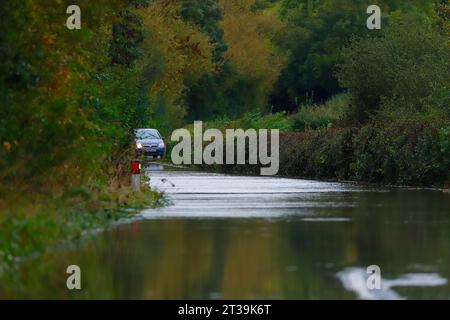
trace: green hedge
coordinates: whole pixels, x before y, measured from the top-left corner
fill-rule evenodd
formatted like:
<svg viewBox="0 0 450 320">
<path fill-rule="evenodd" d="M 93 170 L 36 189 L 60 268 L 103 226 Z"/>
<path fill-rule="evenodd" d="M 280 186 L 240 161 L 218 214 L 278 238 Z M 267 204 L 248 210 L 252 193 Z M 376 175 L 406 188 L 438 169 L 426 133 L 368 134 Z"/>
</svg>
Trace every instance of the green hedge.
<svg viewBox="0 0 450 320">
<path fill-rule="evenodd" d="M 280 174 L 320 178 L 335 178 L 362 181 L 417 186 L 431 186 L 448 184 L 450 180 L 450 124 L 435 124 L 420 122 L 402 122 L 400 123 L 371 123 L 359 128 L 344 128 L 308 131 L 303 133 L 282 133 L 281 139 L 283 147 L 280 151 Z"/>
<path fill-rule="evenodd" d="M 308 130 L 304 132 L 280 132 L 280 167 L 279 174 L 283 176 L 294 176 L 319 179 L 337 179 L 412 186 L 448 186 L 450 182 L 450 123 L 408 122 L 382 123 L 372 122 L 361 127 L 345 128 L 333 128 L 318 130 Z M 215 170 L 229 173 L 252 174 L 259 174 L 259 167 L 248 165 L 226 166 L 203 166 L 203 169 Z"/>
</svg>

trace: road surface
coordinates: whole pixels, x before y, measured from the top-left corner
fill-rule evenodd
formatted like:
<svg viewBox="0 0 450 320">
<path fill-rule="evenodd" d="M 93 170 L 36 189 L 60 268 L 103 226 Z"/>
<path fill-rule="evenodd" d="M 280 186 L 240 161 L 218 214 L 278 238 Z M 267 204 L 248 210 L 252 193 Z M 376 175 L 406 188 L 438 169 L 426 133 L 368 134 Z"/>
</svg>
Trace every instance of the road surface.
<svg viewBox="0 0 450 320">
<path fill-rule="evenodd" d="M 23 286 L 14 292 L 15 297 L 42 298 L 165 299 L 375 299 L 450 298 L 450 195 L 436 191 L 379 188 L 343 183 L 333 183 L 284 178 L 228 176 L 219 174 L 165 170 L 156 164 L 148 169 L 152 187 L 165 193 L 170 205 L 160 209 L 143 211 L 141 220 L 125 224 L 40 259 L 28 267 Z M 77 292 L 69 291 L 65 286 L 67 265 L 80 265 L 83 277 L 82 281 L 83 289 Z M 367 268 L 374 265 L 380 266 L 380 289 L 372 290 L 367 287 Z"/>
</svg>

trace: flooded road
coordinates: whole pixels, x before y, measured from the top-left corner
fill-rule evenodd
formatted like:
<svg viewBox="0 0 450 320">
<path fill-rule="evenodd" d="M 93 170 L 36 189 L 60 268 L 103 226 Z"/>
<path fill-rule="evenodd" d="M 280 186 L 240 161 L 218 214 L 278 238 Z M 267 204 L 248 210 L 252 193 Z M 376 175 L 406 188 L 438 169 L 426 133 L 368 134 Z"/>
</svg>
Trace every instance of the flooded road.
<svg viewBox="0 0 450 320">
<path fill-rule="evenodd" d="M 0 297 L 28 298 L 131 299 L 450 299 L 450 195 L 437 191 L 413 190 L 366 187 L 355 184 L 332 183 L 280 178 L 227 176 L 218 174 L 162 170 L 155 165 L 149 172 L 152 187 L 165 193 L 169 201 L 169 206 L 155 210 L 143 210 L 142 220 L 122 225 L 58 252 L 52 253 L 34 262 L 20 273 L 21 286 L 8 290 L 0 289 Z M 70 291 L 66 289 L 67 265 L 79 265 L 82 271 L 82 291 Z M 381 268 L 381 288 L 376 290 L 368 290 L 366 268 L 375 264 Z"/>
</svg>

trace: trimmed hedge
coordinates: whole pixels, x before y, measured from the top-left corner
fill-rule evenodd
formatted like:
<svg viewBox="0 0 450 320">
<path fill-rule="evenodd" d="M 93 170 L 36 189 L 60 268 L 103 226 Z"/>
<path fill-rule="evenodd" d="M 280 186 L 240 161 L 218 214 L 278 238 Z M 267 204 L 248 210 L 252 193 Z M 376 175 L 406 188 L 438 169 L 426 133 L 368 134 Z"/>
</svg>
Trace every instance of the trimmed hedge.
<svg viewBox="0 0 450 320">
<path fill-rule="evenodd" d="M 372 122 L 361 127 L 347 128 L 334 128 L 319 130 L 310 130 L 303 132 L 280 132 L 280 175 L 313 178 L 349 180 L 412 186 L 448 186 L 450 182 L 450 123 L 435 124 L 427 122 L 408 122 L 380 123 Z M 231 173 L 260 174 L 257 166 L 240 166 L 215 166 L 211 169 Z"/>
</svg>

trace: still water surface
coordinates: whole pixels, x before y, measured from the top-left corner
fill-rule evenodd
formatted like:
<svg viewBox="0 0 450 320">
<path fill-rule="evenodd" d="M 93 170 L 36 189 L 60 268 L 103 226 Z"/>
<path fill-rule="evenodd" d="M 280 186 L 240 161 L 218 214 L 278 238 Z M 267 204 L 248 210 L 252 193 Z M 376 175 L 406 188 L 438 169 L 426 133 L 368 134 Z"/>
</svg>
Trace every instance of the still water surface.
<svg viewBox="0 0 450 320">
<path fill-rule="evenodd" d="M 46 255 L 25 266 L 17 276 L 19 285 L 13 289 L 0 286 L 0 298 L 157 299 L 450 299 L 450 195 L 437 191 L 377 188 L 353 184 L 333 183 L 281 178 L 227 176 L 217 174 L 163 170 L 156 165 L 149 170 L 152 187 L 166 193 L 171 205 L 164 208 L 142 211 L 143 219 L 114 228 L 71 246 Z M 66 290 L 66 267 L 75 264 L 82 269 L 82 290 L 75 292 Z M 366 284 L 366 267 L 377 264 L 381 269 L 382 286 L 381 290 L 368 290 Z"/>
</svg>

